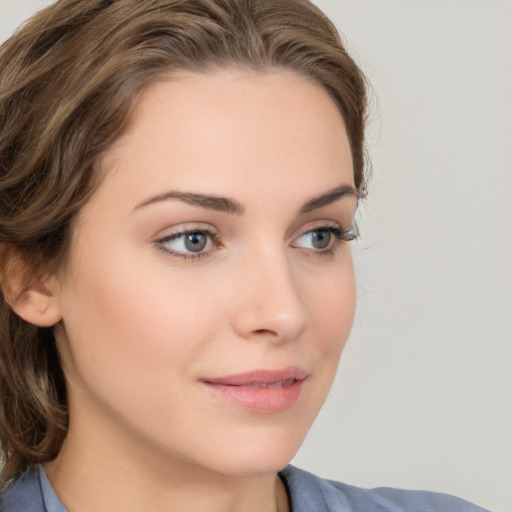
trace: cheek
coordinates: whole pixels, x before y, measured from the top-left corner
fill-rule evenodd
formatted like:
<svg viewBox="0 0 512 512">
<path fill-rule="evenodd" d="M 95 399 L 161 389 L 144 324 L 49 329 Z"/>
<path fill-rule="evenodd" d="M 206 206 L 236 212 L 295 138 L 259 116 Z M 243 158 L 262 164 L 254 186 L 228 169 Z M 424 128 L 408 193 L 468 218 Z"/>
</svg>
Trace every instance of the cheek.
<svg viewBox="0 0 512 512">
<path fill-rule="evenodd" d="M 346 253 L 331 265 L 327 266 L 313 277 L 309 274 L 302 272 L 301 289 L 301 295 L 310 313 L 311 321 L 308 334 L 296 348 L 306 360 L 310 359 L 312 372 L 309 390 L 310 396 L 305 405 L 308 409 L 306 416 L 314 417 L 328 394 L 336 374 L 341 354 L 350 333 L 354 317 L 356 301 L 356 289 L 354 271 L 348 247 Z"/>
<path fill-rule="evenodd" d="M 341 355 L 351 330 L 355 313 L 356 301 L 356 288 L 353 268 L 350 261 L 350 267 L 335 280 L 333 279 L 327 287 L 325 295 L 317 300 L 317 314 L 318 322 L 322 325 L 317 329 L 321 331 L 319 345 L 319 372 L 327 393 L 330 388 L 335 377 Z"/>
<path fill-rule="evenodd" d="M 347 258 L 343 265 L 326 277 L 321 288 L 315 289 L 309 294 L 313 321 L 318 331 L 322 333 L 322 338 L 325 342 L 321 344 L 327 352 L 339 355 L 350 333 L 354 317 L 356 304 L 356 291 L 355 278 L 351 258 Z"/>
<path fill-rule="evenodd" d="M 186 361 L 193 360 L 194 350 L 204 342 L 204 333 L 209 329 L 204 326 L 212 321 L 208 311 L 208 301 L 185 283 L 169 278 L 160 269 L 150 268 L 134 259 L 130 260 L 119 256 L 108 261 L 115 261 L 116 265 L 97 259 L 89 259 L 81 265 L 77 264 L 62 297 L 63 323 L 66 334 L 64 352 L 67 357 L 70 377 L 77 377 L 99 392 L 112 392 L 124 388 L 142 396 L 149 385 L 170 387 L 171 381 Z M 205 314 L 198 315 L 197 310 L 203 310 Z"/>
<path fill-rule="evenodd" d="M 140 343 L 149 348 L 149 339 L 155 348 L 168 345 L 171 337 L 179 342 L 187 332 L 197 328 L 197 311 L 208 306 L 209 298 L 194 288 L 194 283 L 184 278 L 180 279 L 163 265 L 159 265 L 150 259 L 149 263 L 142 258 L 128 257 L 126 253 L 106 258 L 89 259 L 77 266 L 67 294 L 63 299 L 64 319 L 69 318 L 83 333 L 95 328 L 102 331 L 102 343 L 111 344 L 120 343 L 126 348 L 132 343 Z"/>
</svg>

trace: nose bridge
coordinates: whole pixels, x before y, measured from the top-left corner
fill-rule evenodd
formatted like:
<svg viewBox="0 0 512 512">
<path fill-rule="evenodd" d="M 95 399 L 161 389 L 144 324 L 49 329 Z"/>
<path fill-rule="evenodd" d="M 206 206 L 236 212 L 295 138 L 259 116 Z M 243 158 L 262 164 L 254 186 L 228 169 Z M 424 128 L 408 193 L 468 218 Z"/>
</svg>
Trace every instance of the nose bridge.
<svg viewBox="0 0 512 512">
<path fill-rule="evenodd" d="M 266 336 L 275 340 L 284 341 L 296 339 L 310 322 L 310 314 L 301 292 L 299 284 L 288 259 L 284 244 L 259 244 L 259 250 L 252 251 L 250 256 L 246 255 L 242 258 L 239 270 L 239 282 L 237 303 L 234 318 L 234 326 L 236 331 L 245 338 Z"/>
</svg>

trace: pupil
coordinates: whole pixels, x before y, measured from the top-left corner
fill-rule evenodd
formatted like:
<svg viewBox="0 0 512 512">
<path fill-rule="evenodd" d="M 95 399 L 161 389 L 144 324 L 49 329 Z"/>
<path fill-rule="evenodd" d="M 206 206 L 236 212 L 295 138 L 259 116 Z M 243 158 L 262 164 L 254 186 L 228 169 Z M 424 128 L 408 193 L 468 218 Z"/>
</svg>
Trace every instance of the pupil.
<svg viewBox="0 0 512 512">
<path fill-rule="evenodd" d="M 322 231 L 312 231 L 312 240 L 313 246 L 317 249 L 323 249 L 327 247 L 330 243 L 332 235 L 330 232 L 324 230 Z"/>
<path fill-rule="evenodd" d="M 185 245 L 188 250 L 194 252 L 198 252 L 204 249 L 205 245 L 206 247 L 207 240 L 206 236 L 202 233 L 191 233 L 186 236 L 185 241 Z"/>
</svg>

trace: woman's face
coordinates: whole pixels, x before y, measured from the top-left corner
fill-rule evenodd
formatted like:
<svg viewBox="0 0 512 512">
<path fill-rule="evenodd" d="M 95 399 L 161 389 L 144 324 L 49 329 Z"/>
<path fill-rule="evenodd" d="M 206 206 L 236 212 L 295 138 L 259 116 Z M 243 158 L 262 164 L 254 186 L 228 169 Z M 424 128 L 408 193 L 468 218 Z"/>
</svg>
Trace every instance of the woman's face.
<svg viewBox="0 0 512 512">
<path fill-rule="evenodd" d="M 75 226 L 69 263 L 54 288 L 63 320 L 55 329 L 68 386 L 71 420 L 67 444 L 79 446 L 100 458 L 115 453 L 118 460 L 153 453 L 166 461 L 228 474 L 262 474 L 279 470 L 294 456 L 327 394 L 352 323 L 355 305 L 355 282 L 348 238 L 356 206 L 350 149 L 344 124 L 337 108 L 324 89 L 290 72 L 253 73 L 238 71 L 223 71 L 207 74 L 187 74 L 151 85 L 143 94 L 127 132 L 104 157 L 105 178 L 80 215 Z"/>
</svg>

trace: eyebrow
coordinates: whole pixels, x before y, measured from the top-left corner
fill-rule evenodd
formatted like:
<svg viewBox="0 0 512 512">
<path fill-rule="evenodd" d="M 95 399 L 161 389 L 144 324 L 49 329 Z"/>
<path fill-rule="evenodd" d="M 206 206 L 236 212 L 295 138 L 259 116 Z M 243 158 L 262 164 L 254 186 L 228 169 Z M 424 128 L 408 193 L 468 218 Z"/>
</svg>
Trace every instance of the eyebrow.
<svg viewBox="0 0 512 512">
<path fill-rule="evenodd" d="M 133 209 L 138 209 L 154 203 L 169 200 L 178 200 L 191 205 L 203 208 L 242 216 L 245 212 L 245 207 L 236 200 L 226 197 L 187 192 L 174 191 L 170 191 L 165 193 L 150 197 L 138 205 Z M 360 195 L 359 191 L 353 187 L 348 185 L 341 185 L 309 200 L 300 208 L 299 214 L 304 214 L 331 204 L 348 195 L 354 196 L 359 199 Z"/>
<path fill-rule="evenodd" d="M 299 213 L 304 214 L 331 204 L 348 195 L 354 196 L 358 199 L 360 198 L 360 194 L 358 190 L 351 186 L 347 185 L 341 185 L 309 200 L 300 208 Z"/>
<path fill-rule="evenodd" d="M 174 199 L 181 201 L 190 205 L 231 214 L 242 215 L 245 213 L 245 207 L 238 202 L 232 199 L 224 197 L 187 192 L 171 191 L 166 193 L 151 197 L 138 205 L 134 208 L 136 209 L 158 202 Z"/>
</svg>

